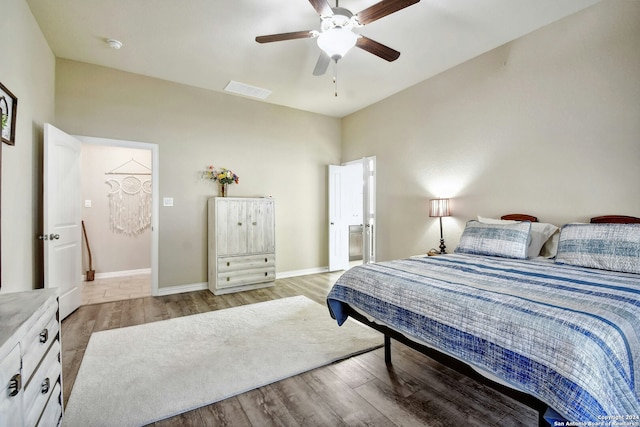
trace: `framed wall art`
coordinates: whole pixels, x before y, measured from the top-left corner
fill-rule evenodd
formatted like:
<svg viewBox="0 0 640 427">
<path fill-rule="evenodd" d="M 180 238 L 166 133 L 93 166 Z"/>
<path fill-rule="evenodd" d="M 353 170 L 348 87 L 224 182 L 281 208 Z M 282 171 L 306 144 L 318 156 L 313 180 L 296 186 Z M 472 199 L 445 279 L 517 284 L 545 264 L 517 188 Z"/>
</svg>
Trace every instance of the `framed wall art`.
<svg viewBox="0 0 640 427">
<path fill-rule="evenodd" d="M 0 82 L 0 103 L 1 125 L 1 136 L 2 142 L 11 145 L 15 145 L 15 128 L 16 126 L 17 98 Z"/>
</svg>

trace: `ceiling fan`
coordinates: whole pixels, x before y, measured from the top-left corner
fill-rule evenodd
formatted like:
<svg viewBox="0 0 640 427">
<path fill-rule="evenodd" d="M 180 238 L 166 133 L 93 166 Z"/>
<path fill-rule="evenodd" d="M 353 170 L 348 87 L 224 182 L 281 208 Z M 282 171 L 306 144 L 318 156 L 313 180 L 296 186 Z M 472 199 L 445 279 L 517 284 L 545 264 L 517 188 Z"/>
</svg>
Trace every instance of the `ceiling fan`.
<svg viewBox="0 0 640 427">
<path fill-rule="evenodd" d="M 353 32 L 352 29 L 361 27 L 400 10 L 419 2 L 421 0 L 383 0 L 355 14 L 347 9 L 338 6 L 338 0 L 336 0 L 336 7 L 331 7 L 327 0 L 309 0 L 321 19 L 320 31 L 314 30 L 292 32 L 261 36 L 254 38 L 259 43 L 265 43 L 288 40 L 308 38 L 317 38 L 317 43 L 321 50 L 320 56 L 313 71 L 313 75 L 320 76 L 325 74 L 331 60 L 338 61 L 354 46 L 362 49 L 390 62 L 395 60 L 400 56 L 400 52 L 364 36 Z"/>
</svg>

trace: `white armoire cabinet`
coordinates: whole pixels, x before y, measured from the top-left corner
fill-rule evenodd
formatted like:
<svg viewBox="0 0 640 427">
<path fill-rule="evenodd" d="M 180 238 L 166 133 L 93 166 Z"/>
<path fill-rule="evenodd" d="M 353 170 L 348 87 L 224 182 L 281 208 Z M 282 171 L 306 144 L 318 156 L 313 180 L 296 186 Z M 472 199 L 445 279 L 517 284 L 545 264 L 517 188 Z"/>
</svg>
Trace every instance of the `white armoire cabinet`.
<svg viewBox="0 0 640 427">
<path fill-rule="evenodd" d="M 269 198 L 214 197 L 208 200 L 208 279 L 209 289 L 217 295 L 275 285 L 275 223 L 274 200 Z"/>
</svg>

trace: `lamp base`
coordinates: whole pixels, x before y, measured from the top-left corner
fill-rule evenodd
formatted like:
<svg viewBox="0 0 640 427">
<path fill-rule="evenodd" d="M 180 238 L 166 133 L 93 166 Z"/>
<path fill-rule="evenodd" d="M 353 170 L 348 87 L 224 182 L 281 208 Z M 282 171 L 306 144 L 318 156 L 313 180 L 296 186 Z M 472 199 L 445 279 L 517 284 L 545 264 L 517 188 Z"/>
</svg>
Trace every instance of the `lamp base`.
<svg viewBox="0 0 640 427">
<path fill-rule="evenodd" d="M 441 237 L 440 242 L 440 247 L 439 245 L 440 250 L 440 254 L 446 254 L 446 248 L 443 237 L 442 239 Z"/>
</svg>

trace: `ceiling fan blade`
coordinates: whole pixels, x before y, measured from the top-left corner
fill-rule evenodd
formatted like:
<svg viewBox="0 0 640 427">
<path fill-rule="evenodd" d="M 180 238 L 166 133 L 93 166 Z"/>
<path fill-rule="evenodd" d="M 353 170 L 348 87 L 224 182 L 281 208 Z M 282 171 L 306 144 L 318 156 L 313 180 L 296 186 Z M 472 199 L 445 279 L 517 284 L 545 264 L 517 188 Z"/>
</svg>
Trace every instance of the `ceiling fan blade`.
<svg viewBox="0 0 640 427">
<path fill-rule="evenodd" d="M 261 43 L 265 43 L 281 41 L 307 38 L 311 38 L 316 36 L 316 32 L 310 30 L 308 31 L 301 31 L 284 33 L 269 35 L 262 36 L 258 36 L 255 38 L 256 42 Z"/>
<path fill-rule="evenodd" d="M 332 9 L 327 0 L 309 0 L 309 1 L 314 8 L 321 17 L 329 17 L 333 15 L 333 13 Z"/>
<path fill-rule="evenodd" d="M 401 53 L 393 49 L 380 43 L 368 38 L 360 35 L 356 42 L 356 46 L 385 60 L 391 62 L 397 60 Z"/>
<path fill-rule="evenodd" d="M 362 25 L 366 25 L 377 20 L 395 12 L 419 2 L 421 0 L 383 0 L 361 11 L 355 15 L 358 21 Z"/>
<path fill-rule="evenodd" d="M 325 74 L 327 70 L 330 63 L 331 59 L 324 51 L 321 51 L 321 52 L 313 72 L 314 77 L 315 76 L 321 76 Z"/>
</svg>

